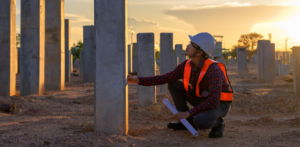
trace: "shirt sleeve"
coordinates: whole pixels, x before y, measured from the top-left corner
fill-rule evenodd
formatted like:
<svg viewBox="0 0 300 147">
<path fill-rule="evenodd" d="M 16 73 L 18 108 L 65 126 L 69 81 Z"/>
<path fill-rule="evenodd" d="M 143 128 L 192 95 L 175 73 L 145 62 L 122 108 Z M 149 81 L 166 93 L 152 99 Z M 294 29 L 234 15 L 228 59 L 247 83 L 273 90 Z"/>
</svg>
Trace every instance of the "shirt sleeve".
<svg viewBox="0 0 300 147">
<path fill-rule="evenodd" d="M 162 75 L 155 76 L 151 77 L 139 77 L 139 85 L 148 86 L 162 85 L 168 83 L 176 81 L 183 78 L 183 74 L 185 65 L 187 61 L 187 60 L 177 66 L 174 70 Z"/>
<path fill-rule="evenodd" d="M 210 66 L 205 76 L 205 78 L 208 78 L 209 82 L 209 94 L 207 98 L 204 102 L 197 106 L 189 110 L 189 113 L 193 116 L 202 112 L 204 112 L 214 108 L 218 106 L 220 102 L 220 98 L 221 94 L 223 80 L 224 78 L 223 73 L 219 67 L 218 65 L 214 64 Z"/>
</svg>

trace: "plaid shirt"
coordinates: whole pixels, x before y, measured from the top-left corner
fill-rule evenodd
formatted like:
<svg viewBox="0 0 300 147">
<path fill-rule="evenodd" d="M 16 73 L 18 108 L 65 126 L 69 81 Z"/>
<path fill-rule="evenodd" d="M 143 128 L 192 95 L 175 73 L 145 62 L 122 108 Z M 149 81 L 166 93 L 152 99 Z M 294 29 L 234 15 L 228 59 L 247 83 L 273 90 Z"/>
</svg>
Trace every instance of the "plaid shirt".
<svg viewBox="0 0 300 147">
<path fill-rule="evenodd" d="M 199 84 L 200 92 L 201 94 L 204 90 L 208 92 L 208 96 L 204 98 L 205 97 L 200 97 L 204 99 L 202 103 L 195 107 L 189 110 L 189 113 L 193 116 L 194 116 L 199 113 L 207 111 L 214 108 L 218 106 L 220 102 L 220 97 L 221 91 L 229 91 L 229 84 L 228 84 L 222 71 L 217 64 L 212 64 L 208 69 L 204 77 L 200 83 Z M 185 65 L 188 60 L 186 60 L 180 64 L 172 71 L 162 75 L 151 77 L 139 77 L 139 81 L 140 81 L 139 85 L 148 86 L 160 85 L 176 81 L 180 79 L 183 79 L 183 76 Z M 204 62 L 207 58 L 203 58 L 199 64 L 198 68 L 194 66 L 193 62 L 190 63 L 192 67 L 192 69 L 190 79 L 190 92 L 186 91 L 186 96 L 193 98 L 197 98 L 196 94 L 195 93 L 195 89 L 200 72 Z"/>
</svg>

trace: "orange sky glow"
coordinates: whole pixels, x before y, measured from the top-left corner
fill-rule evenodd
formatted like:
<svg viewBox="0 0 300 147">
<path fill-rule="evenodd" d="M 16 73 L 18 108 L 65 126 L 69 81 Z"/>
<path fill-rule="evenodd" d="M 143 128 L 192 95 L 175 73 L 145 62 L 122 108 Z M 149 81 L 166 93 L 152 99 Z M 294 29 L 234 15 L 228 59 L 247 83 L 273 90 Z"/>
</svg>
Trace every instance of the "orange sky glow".
<svg viewBox="0 0 300 147">
<path fill-rule="evenodd" d="M 272 32 L 272 42 L 276 44 L 276 50 L 281 50 L 285 49 L 285 39 L 289 37 L 288 44 L 289 48 L 296 45 L 300 45 L 300 0 L 239 0 L 232 1 L 222 0 L 205 1 L 193 0 L 128 0 L 128 29 L 131 25 L 136 33 L 134 36 L 132 41 L 136 43 L 136 34 L 138 33 L 153 32 L 155 35 L 155 43 L 159 44 L 159 37 L 162 32 L 174 32 L 174 44 L 183 44 L 184 50 L 189 41 L 188 35 L 194 35 L 201 32 L 208 32 L 214 35 L 220 35 L 224 36 L 223 41 L 223 47 L 231 49 L 233 45 L 237 44 L 237 41 L 240 35 L 252 32 L 262 33 L 264 39 L 268 39 L 268 34 Z M 71 20 L 71 38 L 73 43 L 83 39 L 83 25 L 94 25 L 94 11 L 93 0 L 65 0 L 65 18 Z M 20 33 L 20 0 L 17 0 L 17 32 Z M 131 43 L 131 37 L 129 34 L 127 43 Z"/>
</svg>

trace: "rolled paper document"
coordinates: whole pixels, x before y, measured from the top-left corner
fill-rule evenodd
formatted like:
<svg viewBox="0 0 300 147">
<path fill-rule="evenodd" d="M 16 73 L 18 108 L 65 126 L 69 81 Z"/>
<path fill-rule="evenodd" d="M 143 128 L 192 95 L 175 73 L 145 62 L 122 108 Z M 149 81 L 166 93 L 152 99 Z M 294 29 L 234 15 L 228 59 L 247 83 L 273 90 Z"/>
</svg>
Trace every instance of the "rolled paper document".
<svg viewBox="0 0 300 147">
<path fill-rule="evenodd" d="M 194 137 L 197 137 L 198 135 L 198 133 L 186 119 L 181 119 L 180 121 L 190 132 Z M 174 115 L 178 113 L 178 111 L 173 106 L 167 99 L 164 99 L 163 102 L 170 110 Z"/>
</svg>

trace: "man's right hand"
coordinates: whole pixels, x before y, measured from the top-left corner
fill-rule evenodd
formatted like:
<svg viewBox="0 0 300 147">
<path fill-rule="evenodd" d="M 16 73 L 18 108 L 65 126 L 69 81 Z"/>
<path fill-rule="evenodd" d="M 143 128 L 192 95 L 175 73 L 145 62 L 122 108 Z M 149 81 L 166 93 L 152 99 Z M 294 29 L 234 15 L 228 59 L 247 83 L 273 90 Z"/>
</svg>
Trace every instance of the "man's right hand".
<svg viewBox="0 0 300 147">
<path fill-rule="evenodd" d="M 137 76 L 133 76 L 129 74 L 128 75 L 128 76 L 127 80 L 128 78 L 128 83 L 137 84 L 139 83 L 139 80 Z"/>
</svg>

